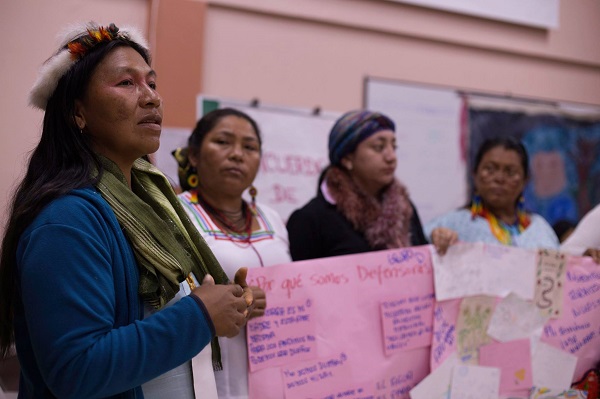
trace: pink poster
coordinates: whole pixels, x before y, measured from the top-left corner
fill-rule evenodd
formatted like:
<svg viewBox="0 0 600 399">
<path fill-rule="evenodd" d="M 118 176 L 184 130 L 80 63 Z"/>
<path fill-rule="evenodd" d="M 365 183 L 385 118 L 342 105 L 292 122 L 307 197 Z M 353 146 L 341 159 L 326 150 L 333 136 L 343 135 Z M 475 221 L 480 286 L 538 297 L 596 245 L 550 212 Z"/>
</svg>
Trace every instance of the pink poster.
<svg viewBox="0 0 600 399">
<path fill-rule="evenodd" d="M 482 366 L 497 367 L 501 370 L 500 383 L 500 394 L 506 394 L 518 391 L 528 391 L 532 386 L 533 382 L 531 352 L 529 339 L 512 340 L 505 343 L 493 343 L 480 347 L 479 352 L 479 364 Z"/>
<path fill-rule="evenodd" d="M 435 298 L 432 260 L 429 246 L 424 246 L 347 256 L 327 258 L 249 270 L 248 284 L 261 286 L 267 294 L 268 307 L 265 316 L 249 321 L 247 329 L 250 398 L 271 399 L 389 398 L 408 399 L 411 390 L 449 358 L 472 362 L 470 366 L 502 369 L 502 391 L 523 392 L 536 382 L 554 382 L 553 370 L 574 370 L 574 381 L 600 360 L 600 267 L 589 258 L 568 257 L 565 271 L 552 282 L 561 286 L 562 300 L 559 315 L 519 330 L 527 333 L 516 341 L 504 332 L 525 326 L 519 316 L 531 318 L 530 312 L 523 312 L 523 303 L 535 307 L 539 299 L 554 298 L 544 291 L 537 298 L 525 299 L 514 294 L 502 300 L 494 286 L 489 293 L 436 302 Z M 540 336 L 545 345 L 577 357 L 543 356 L 544 344 L 538 343 L 534 358 L 530 356 L 529 341 Z M 489 253 L 479 251 L 480 275 L 488 282 Z M 548 368 L 546 358 L 558 359 Z M 452 383 L 458 393 L 463 387 L 457 382 Z M 491 338 L 490 329 L 496 332 L 497 341 Z M 510 255 L 511 249 L 507 246 L 502 253 Z M 471 264 L 475 264 L 473 254 L 468 254 Z M 536 282 L 530 279 L 532 293 Z M 526 279 L 532 276 L 526 268 Z M 519 272 L 512 277 L 519 280 Z M 524 292 L 524 286 L 515 286 Z M 495 314 L 499 307 L 503 312 Z"/>
<path fill-rule="evenodd" d="M 585 372 L 600 362 L 600 266 L 588 257 L 574 257 L 551 254 L 552 259 L 543 259 L 544 270 L 538 268 L 537 279 L 530 282 L 532 287 L 539 287 L 530 301 L 512 293 L 503 299 L 496 294 L 498 287 L 482 292 L 491 300 L 502 303 L 502 314 L 496 314 L 497 306 L 488 312 L 488 306 L 476 304 L 481 313 L 492 317 L 495 323 L 487 323 L 487 317 L 472 318 L 478 313 L 464 307 L 465 300 L 472 301 L 478 297 L 468 296 L 458 299 L 436 302 L 434 306 L 434 321 L 431 351 L 431 366 L 434 371 L 454 352 L 462 362 L 475 359 L 482 351 L 486 353 L 484 363 L 477 361 L 470 364 L 489 365 L 490 348 L 482 349 L 487 342 L 492 342 L 492 335 L 499 340 L 515 335 L 526 340 L 541 341 L 578 358 L 572 380 L 579 380 Z M 511 376 L 515 391 L 519 391 L 529 384 L 528 370 L 539 381 L 553 381 L 548 366 L 529 359 L 520 359 L 521 354 L 530 352 L 507 347 L 496 354 L 509 355 L 514 359 L 519 359 L 530 366 L 516 369 Z M 486 287 L 481 281 L 489 281 L 490 276 L 486 275 L 490 265 L 486 256 L 470 252 L 469 246 L 461 248 L 470 265 L 479 265 L 478 276 L 471 276 L 479 286 Z M 569 360 L 562 360 L 553 365 L 555 369 L 566 370 L 571 366 Z M 462 256 L 459 252 L 453 260 L 453 264 L 443 265 L 449 268 L 461 263 Z M 476 323 L 464 324 L 465 316 L 469 316 Z M 477 332 L 477 340 L 472 339 L 474 329 L 481 326 Z M 566 264 L 556 268 L 556 259 Z M 534 322 L 530 308 L 537 311 Z M 515 272 L 513 277 L 516 281 L 522 277 Z M 456 283 L 452 283 L 456 291 L 461 287 Z M 513 249 L 506 247 L 503 251 L 510 253 Z M 469 352 L 474 355 L 467 358 L 464 354 Z M 539 313 L 552 308 L 552 312 Z"/>
<path fill-rule="evenodd" d="M 268 314 L 264 317 L 250 321 L 247 331 L 251 371 L 249 375 L 250 398 L 271 399 L 323 398 L 332 397 L 366 398 L 372 395 L 389 398 L 408 399 L 410 390 L 429 373 L 430 346 L 418 344 L 399 352 L 386 353 L 381 304 L 392 299 L 398 303 L 410 304 L 410 311 L 416 313 L 423 324 L 423 331 L 432 329 L 431 312 L 433 308 L 433 280 L 429 246 L 424 246 L 299 262 L 271 267 L 249 269 L 248 284 L 261 286 L 267 294 Z"/>
<path fill-rule="evenodd" d="M 579 379 L 585 371 L 595 366 L 600 359 L 600 266 L 592 261 L 590 257 L 568 257 L 567 268 L 562 281 L 556 282 L 563 285 L 562 312 L 560 318 L 550 320 L 545 326 L 542 341 L 578 357 L 574 378 Z"/>
</svg>

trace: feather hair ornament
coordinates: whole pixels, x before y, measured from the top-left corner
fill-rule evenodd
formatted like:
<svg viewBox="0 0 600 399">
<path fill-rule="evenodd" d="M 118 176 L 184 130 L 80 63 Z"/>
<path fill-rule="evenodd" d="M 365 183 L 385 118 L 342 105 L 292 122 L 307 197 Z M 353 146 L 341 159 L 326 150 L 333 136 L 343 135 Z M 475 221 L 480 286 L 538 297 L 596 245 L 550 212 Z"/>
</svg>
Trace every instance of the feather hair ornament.
<svg viewBox="0 0 600 399">
<path fill-rule="evenodd" d="M 58 52 L 47 60 L 39 70 L 37 79 L 29 93 L 29 104 L 34 107 L 45 110 L 49 99 L 53 94 L 60 79 L 74 64 L 84 57 L 90 49 L 100 43 L 115 40 L 126 40 L 136 43 L 148 52 L 149 46 L 143 35 L 137 29 L 130 27 L 118 28 L 114 23 L 106 27 L 101 26 L 94 22 L 89 23 L 69 25 L 60 35 L 60 48 Z"/>
</svg>

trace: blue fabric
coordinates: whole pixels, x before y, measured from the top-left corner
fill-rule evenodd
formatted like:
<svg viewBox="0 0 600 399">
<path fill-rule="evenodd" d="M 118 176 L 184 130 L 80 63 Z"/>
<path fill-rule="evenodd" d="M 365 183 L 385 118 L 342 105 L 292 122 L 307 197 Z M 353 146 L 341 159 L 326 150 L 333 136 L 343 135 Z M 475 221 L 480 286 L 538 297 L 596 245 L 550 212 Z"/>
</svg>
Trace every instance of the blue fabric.
<svg viewBox="0 0 600 399">
<path fill-rule="evenodd" d="M 22 366 L 19 398 L 48 398 L 57 396 L 63 398 L 143 398 L 141 384 L 189 360 L 211 341 L 212 336 L 209 324 L 197 303 L 192 298 L 187 297 L 143 320 L 143 304 L 137 293 L 139 278 L 133 252 L 116 219 L 112 210 L 98 192 L 91 188 L 75 191 L 50 203 L 25 231 L 20 239 L 16 257 L 19 273 L 20 300 L 15 311 L 15 330 L 17 353 Z"/>
<path fill-rule="evenodd" d="M 470 209 L 460 209 L 446 214 L 434 219 L 425 225 L 425 233 L 431 243 L 431 234 L 434 229 L 438 227 L 445 227 L 457 231 L 460 241 L 469 242 L 481 242 L 498 245 L 501 244 L 493 234 L 486 219 L 479 217 L 472 219 Z M 538 248 L 559 249 L 559 242 L 551 226 L 540 216 L 536 214 L 531 214 L 531 224 L 521 234 L 513 235 L 513 245 L 522 248 L 534 249 Z"/>
</svg>

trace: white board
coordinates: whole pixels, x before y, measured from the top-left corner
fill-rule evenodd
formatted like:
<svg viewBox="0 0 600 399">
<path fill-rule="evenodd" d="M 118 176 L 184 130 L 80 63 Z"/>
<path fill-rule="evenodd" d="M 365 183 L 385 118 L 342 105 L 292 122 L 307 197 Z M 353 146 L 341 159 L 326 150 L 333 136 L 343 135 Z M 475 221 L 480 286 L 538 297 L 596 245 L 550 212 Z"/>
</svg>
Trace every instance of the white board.
<svg viewBox="0 0 600 399">
<path fill-rule="evenodd" d="M 424 224 L 434 217 L 464 205 L 467 200 L 466 162 L 461 150 L 461 124 L 462 101 L 456 90 L 419 86 L 369 78 L 366 83 L 366 108 L 374 111 L 378 111 L 390 117 L 396 123 L 396 131 L 398 164 L 396 175 L 408 188 L 410 196 L 416 207 Z"/>
</svg>

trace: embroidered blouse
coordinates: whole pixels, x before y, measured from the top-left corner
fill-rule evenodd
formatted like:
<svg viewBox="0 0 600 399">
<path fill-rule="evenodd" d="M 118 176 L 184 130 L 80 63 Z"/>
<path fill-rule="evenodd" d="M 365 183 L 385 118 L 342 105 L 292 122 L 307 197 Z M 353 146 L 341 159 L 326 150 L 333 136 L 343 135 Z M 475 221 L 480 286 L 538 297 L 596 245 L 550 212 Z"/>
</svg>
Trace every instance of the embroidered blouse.
<svg viewBox="0 0 600 399">
<path fill-rule="evenodd" d="M 249 268 L 281 264 L 291 262 L 287 231 L 281 217 L 273 209 L 261 204 L 257 205 L 257 212 L 256 219 L 259 225 L 259 229 L 252 232 L 249 242 L 246 235 L 224 232 L 216 225 L 207 212 L 200 204 L 192 202 L 190 192 L 184 192 L 178 196 L 190 218 L 206 241 L 229 278 L 233 280 L 236 271 L 241 267 Z M 245 330 L 238 335 L 232 339 L 224 338 L 219 339 L 223 364 L 223 370 L 215 372 L 218 394 L 220 399 L 248 399 L 248 363 Z"/>
</svg>

